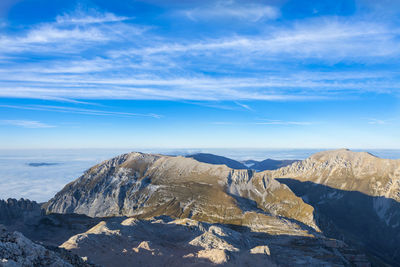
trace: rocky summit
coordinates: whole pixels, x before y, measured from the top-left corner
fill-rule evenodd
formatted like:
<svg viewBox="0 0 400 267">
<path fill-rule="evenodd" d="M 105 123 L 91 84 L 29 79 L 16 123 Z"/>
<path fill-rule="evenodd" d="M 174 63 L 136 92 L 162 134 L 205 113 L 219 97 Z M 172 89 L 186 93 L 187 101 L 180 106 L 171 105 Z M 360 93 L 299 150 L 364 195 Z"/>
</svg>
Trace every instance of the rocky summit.
<svg viewBox="0 0 400 267">
<path fill-rule="evenodd" d="M 326 235 L 345 240 L 350 243 L 359 244 L 366 250 L 373 254 L 385 259 L 391 264 L 398 265 L 400 261 L 400 252 L 398 248 L 400 243 L 400 160 L 381 159 L 369 153 L 363 152 L 353 152 L 346 149 L 320 152 L 303 161 L 295 163 L 287 167 L 267 173 L 268 177 L 273 177 L 280 182 L 289 186 L 294 193 L 299 196 L 307 203 L 313 206 L 318 219 L 317 224 Z"/>
<path fill-rule="evenodd" d="M 257 231 L 266 231 L 272 234 L 284 234 L 307 235 L 310 229 L 319 231 L 314 219 L 313 208 L 298 197 L 286 186 L 269 177 L 264 173 L 258 173 L 248 170 L 235 170 L 223 165 L 214 165 L 199 162 L 191 158 L 144 154 L 140 153 L 132 153 L 123 155 L 102 163 L 90 169 L 81 177 L 69 184 L 52 199 L 46 205 L 47 212 L 58 213 L 75 213 L 98 217 L 111 216 L 135 216 L 139 218 L 146 218 L 163 215 L 167 215 L 176 218 L 187 218 L 212 223 L 220 223 L 245 226 Z"/>
<path fill-rule="evenodd" d="M 294 161 L 291 165 L 275 170 L 257 172 L 247 169 L 233 169 L 223 164 L 200 162 L 192 158 L 138 153 L 128 153 L 103 162 L 89 169 L 80 177 L 67 185 L 49 201 L 42 206 L 47 213 L 37 212 L 37 203 L 25 202 L 17 205 L 11 200 L 2 204 L 8 211 L 1 213 L 13 230 L 19 230 L 34 241 L 49 245 L 58 245 L 62 251 L 69 251 L 100 266 L 204 266 L 212 265 L 249 266 L 399 266 L 400 258 L 398 247 L 400 243 L 400 160 L 381 159 L 365 152 L 354 152 L 344 149 L 317 153 L 302 161 Z M 29 223 L 15 224 L 17 216 L 24 218 L 36 218 Z M 12 213 L 12 206 L 17 207 L 18 212 Z"/>
</svg>

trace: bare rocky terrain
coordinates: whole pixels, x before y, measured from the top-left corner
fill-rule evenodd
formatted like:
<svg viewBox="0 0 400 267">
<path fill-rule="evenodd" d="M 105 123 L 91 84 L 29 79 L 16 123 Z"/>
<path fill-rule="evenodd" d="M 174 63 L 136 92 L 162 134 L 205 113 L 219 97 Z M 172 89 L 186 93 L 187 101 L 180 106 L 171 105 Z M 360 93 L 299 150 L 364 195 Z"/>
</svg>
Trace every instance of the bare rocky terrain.
<svg viewBox="0 0 400 267">
<path fill-rule="evenodd" d="M 290 166 L 267 173 L 271 177 L 275 177 L 280 182 L 289 186 L 292 191 L 306 202 L 314 207 L 317 218 L 317 224 L 326 235 L 344 240 L 352 244 L 358 244 L 370 253 L 385 259 L 391 264 L 398 265 L 400 261 L 400 253 L 399 249 L 400 239 L 400 160 L 382 159 L 365 152 L 353 152 L 342 148 L 342 150 L 330 151 L 318 153 L 303 161 L 295 163 Z"/>
<path fill-rule="evenodd" d="M 52 248 L 57 255 L 70 251 L 85 260 L 86 264 L 97 264 L 103 266 L 203 266 L 215 265 L 256 266 L 399 266 L 399 242 L 400 161 L 381 159 L 367 153 L 336 150 L 318 153 L 303 161 L 296 162 L 277 170 L 258 172 L 246 169 L 232 169 L 224 165 L 202 163 L 191 158 L 138 153 L 125 154 L 99 164 L 86 171 L 81 177 L 67 185 L 48 202 L 43 205 L 47 215 L 34 202 L 15 204 L 16 200 L 1 202 L 4 211 L 0 211 L 0 223 L 7 224 L 8 231 L 19 231 L 38 244 Z M 10 212 L 10 206 L 16 206 L 17 213 Z M 59 252 L 53 249 L 58 246 Z"/>
</svg>

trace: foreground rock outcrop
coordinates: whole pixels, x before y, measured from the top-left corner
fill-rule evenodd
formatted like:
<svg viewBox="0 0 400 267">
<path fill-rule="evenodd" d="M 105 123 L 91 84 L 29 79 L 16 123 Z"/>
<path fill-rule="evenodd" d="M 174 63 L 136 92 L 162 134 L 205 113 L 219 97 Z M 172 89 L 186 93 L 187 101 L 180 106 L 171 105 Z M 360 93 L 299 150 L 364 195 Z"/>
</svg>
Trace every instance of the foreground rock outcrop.
<svg viewBox="0 0 400 267">
<path fill-rule="evenodd" d="M 25 267 L 38 266 L 61 267 L 71 267 L 75 266 L 82 267 L 92 267 L 96 266 L 85 262 L 77 256 L 60 249 L 55 249 L 58 253 L 50 250 L 40 245 L 33 242 L 27 238 L 20 232 L 8 232 L 4 226 L 0 225 L 0 266 L 9 267 Z"/>
<path fill-rule="evenodd" d="M 0 224 L 29 223 L 36 220 L 42 215 L 42 209 L 40 205 L 34 201 L 31 201 L 27 199 L 21 199 L 19 200 L 10 198 L 6 200 L 0 200 Z"/>
<path fill-rule="evenodd" d="M 214 266 L 220 264 L 227 266 L 348 266 L 355 264 L 369 264 L 365 255 L 346 246 L 343 242 L 324 238 L 315 238 L 296 236 L 275 236 L 257 232 L 252 232 L 243 226 L 235 229 L 222 225 L 203 223 L 190 219 L 180 219 L 174 220 L 166 216 L 147 220 L 140 220 L 133 218 L 114 218 L 103 221 L 86 232 L 73 236 L 60 246 L 106 267 L 110 266 Z"/>
</svg>

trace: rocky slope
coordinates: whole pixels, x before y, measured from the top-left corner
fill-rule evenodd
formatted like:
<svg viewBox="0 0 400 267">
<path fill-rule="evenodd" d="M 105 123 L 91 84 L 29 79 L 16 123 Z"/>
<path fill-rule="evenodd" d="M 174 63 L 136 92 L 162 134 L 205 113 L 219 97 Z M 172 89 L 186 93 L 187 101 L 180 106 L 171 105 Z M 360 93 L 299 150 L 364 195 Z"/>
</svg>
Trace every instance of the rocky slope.
<svg viewBox="0 0 400 267">
<path fill-rule="evenodd" d="M 96 266 L 85 262 L 77 256 L 74 255 L 66 251 L 61 252 L 61 249 L 56 249 L 57 253 L 31 241 L 22 234 L 18 232 L 8 232 L 4 226 L 0 225 L 0 266 L 9 267 L 17 267 L 21 266 L 23 267 L 38 266 L 61 267 L 71 267 L 75 266 L 84 267 Z"/>
<path fill-rule="evenodd" d="M 232 229 L 226 226 L 204 223 L 189 219 L 181 219 L 173 220 L 165 216 L 148 220 L 139 220 L 132 218 L 114 218 L 103 221 L 86 232 L 73 236 L 60 246 L 107 267 L 112 266 L 213 266 L 217 265 L 232 266 L 337 266 L 369 265 L 365 255 L 349 248 L 342 242 L 324 238 L 314 238 L 294 236 L 273 236 L 262 233 L 251 232 L 243 228 Z"/>
<path fill-rule="evenodd" d="M 286 184 L 299 196 L 306 202 L 314 207 L 316 212 L 318 225 L 325 234 L 357 243 L 371 253 L 383 258 L 391 264 L 397 266 L 400 261 L 400 252 L 397 247 L 400 242 L 400 160 L 381 159 L 365 152 L 354 152 L 343 149 L 317 153 L 305 160 L 275 171 L 266 172 L 267 177 L 276 178 L 282 183 Z"/>
<path fill-rule="evenodd" d="M 400 203 L 400 160 L 381 159 L 367 152 L 354 152 L 347 149 L 341 149 L 330 151 L 320 152 L 315 154 L 303 161 L 296 162 L 291 165 L 269 173 L 273 177 L 287 177 L 302 181 L 311 181 L 318 184 L 322 184 L 336 189 L 350 191 L 357 191 L 372 196 L 380 196 L 392 199 Z"/>
<path fill-rule="evenodd" d="M 34 201 L 23 199 L 18 200 L 10 198 L 6 200 L 0 200 L 0 223 L 5 224 L 9 224 L 22 222 L 29 222 L 38 218 L 42 214 L 42 210 L 40 205 Z"/>
<path fill-rule="evenodd" d="M 183 157 L 174 157 L 136 153 L 129 153 L 104 162 L 90 169 L 81 177 L 68 185 L 46 204 L 47 212 L 60 213 L 75 213 L 98 217 L 109 216 L 135 216 L 143 218 L 161 215 L 167 215 L 177 218 L 188 218 L 213 223 L 221 223 L 247 226 L 258 231 L 268 231 L 272 233 L 307 235 L 310 229 L 318 230 L 314 222 L 313 208 L 305 203 L 286 186 L 268 177 L 264 174 L 246 170 L 233 170 L 224 165 L 214 165 L 202 163 L 192 159 Z"/>
</svg>

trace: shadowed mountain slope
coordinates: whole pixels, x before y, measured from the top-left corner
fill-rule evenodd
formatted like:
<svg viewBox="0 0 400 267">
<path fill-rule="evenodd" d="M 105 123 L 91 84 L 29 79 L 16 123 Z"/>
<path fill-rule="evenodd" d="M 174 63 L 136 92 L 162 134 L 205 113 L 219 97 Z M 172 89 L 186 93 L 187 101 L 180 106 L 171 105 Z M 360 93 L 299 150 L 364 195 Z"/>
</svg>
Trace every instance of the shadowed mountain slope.
<svg viewBox="0 0 400 267">
<path fill-rule="evenodd" d="M 22 199 L 18 200 L 10 198 L 6 200 L 0 200 L 0 224 L 11 224 L 22 223 L 34 220 L 40 217 L 42 213 L 42 210 L 40 205 L 34 201 L 31 201 L 27 199 Z"/>
<path fill-rule="evenodd" d="M 253 169 L 257 171 L 274 170 L 284 167 L 285 167 L 299 161 L 300 160 L 279 160 L 268 159 L 261 161 L 257 161 L 251 160 L 243 162 L 247 165 L 249 169 Z"/>
<path fill-rule="evenodd" d="M 200 162 L 212 164 L 221 165 L 225 165 L 230 168 L 235 169 L 248 169 L 245 165 L 238 161 L 225 157 L 207 153 L 199 153 L 195 154 L 186 156 L 188 158 L 192 158 Z"/>
<path fill-rule="evenodd" d="M 265 172 L 268 176 L 280 178 L 291 178 L 302 181 L 310 181 L 318 184 L 322 184 L 337 189 L 351 191 L 358 191 L 371 196 L 381 196 L 393 199 L 400 203 L 400 160 L 382 159 L 370 154 L 366 152 L 353 152 L 345 149 L 340 150 L 326 151 L 317 153 L 303 161 L 293 163 L 293 164 L 275 171 Z"/>
<path fill-rule="evenodd" d="M 313 206 L 315 210 L 314 214 L 318 221 L 318 225 L 324 232 L 334 237 L 357 242 L 366 249 L 392 263 L 400 262 L 400 253 L 398 249 L 400 242 L 400 160 L 381 159 L 365 152 L 354 152 L 344 149 L 329 151 L 317 153 L 305 160 L 275 171 L 263 172 L 271 178 L 282 178 L 277 180 L 287 185 L 307 203 Z"/>
<path fill-rule="evenodd" d="M 194 159 L 200 162 L 218 165 L 225 165 L 233 169 L 249 169 L 257 171 L 271 170 L 275 170 L 289 165 L 299 160 L 279 160 L 267 159 L 262 161 L 248 160 L 240 162 L 229 158 L 212 154 L 206 153 L 199 153 L 191 155 L 185 156 Z"/>
<path fill-rule="evenodd" d="M 277 180 L 287 185 L 299 196 L 303 198 L 305 202 L 311 205 L 315 208 L 315 215 L 319 227 L 326 236 L 338 239 L 345 240 L 349 244 L 360 247 L 361 249 L 379 257 L 385 260 L 393 266 L 400 266 L 400 252 L 397 245 L 400 244 L 400 202 L 380 196 L 376 197 L 366 195 L 357 191 L 352 191 L 340 190 L 311 182 L 303 182 L 293 179 L 283 178 Z M 391 214 L 390 221 L 382 220 L 381 214 L 376 209 L 377 204 L 384 208 Z M 390 223 L 395 221 L 395 225 Z"/>
</svg>

